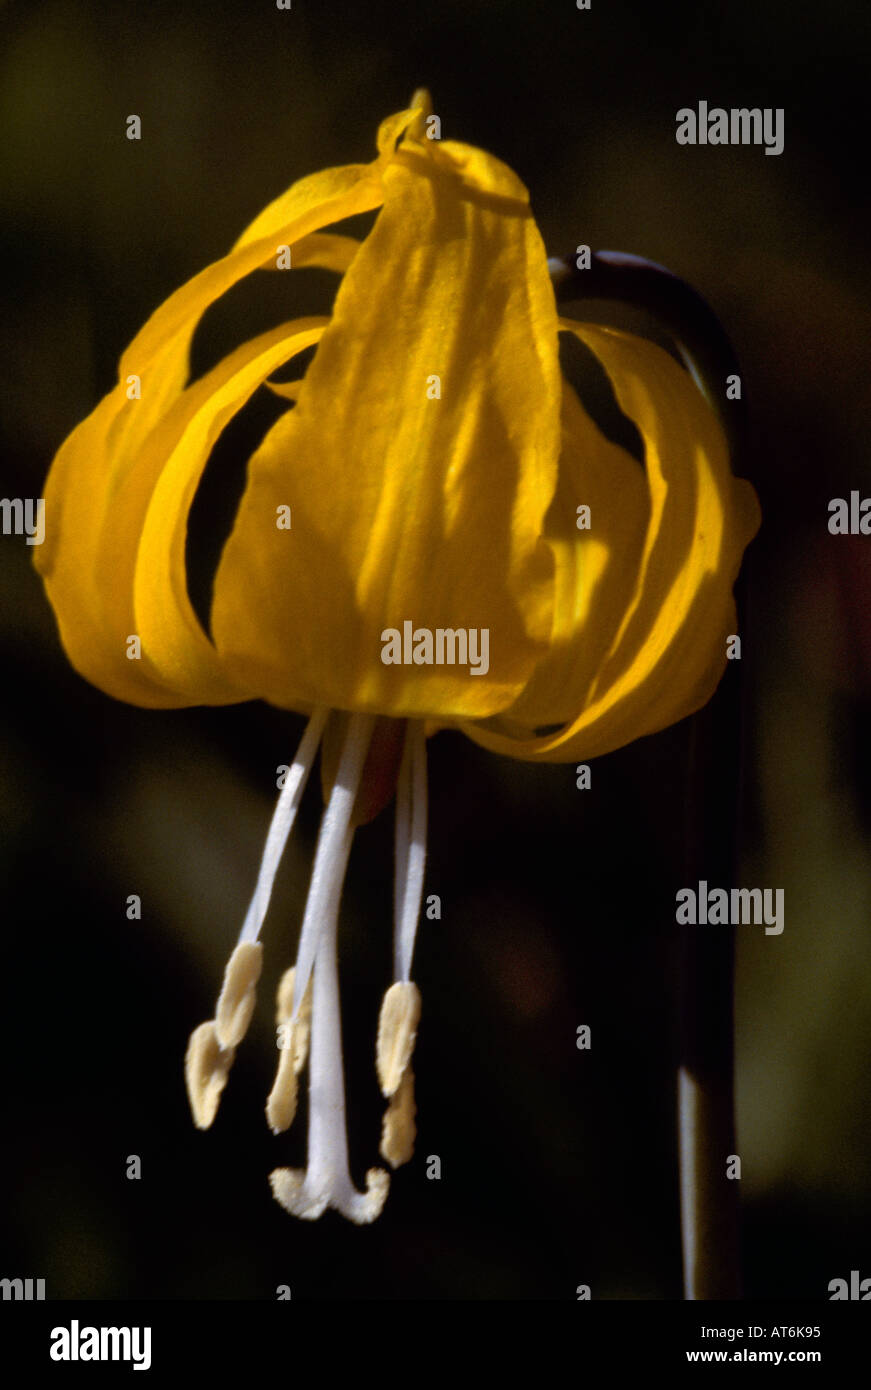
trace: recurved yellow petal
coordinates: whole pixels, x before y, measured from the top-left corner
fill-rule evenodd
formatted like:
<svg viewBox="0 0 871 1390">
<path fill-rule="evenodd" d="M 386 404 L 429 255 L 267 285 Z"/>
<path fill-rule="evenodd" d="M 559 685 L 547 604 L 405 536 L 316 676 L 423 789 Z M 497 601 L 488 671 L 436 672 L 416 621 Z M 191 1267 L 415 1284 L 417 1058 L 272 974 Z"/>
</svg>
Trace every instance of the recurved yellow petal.
<svg viewBox="0 0 871 1390">
<path fill-rule="evenodd" d="M 466 146 L 407 139 L 383 171 L 384 207 L 339 288 L 332 319 L 299 391 L 297 407 L 279 420 L 251 461 L 247 488 L 217 575 L 211 628 L 229 675 L 278 705 L 295 708 L 312 703 L 398 715 L 486 716 L 510 703 L 525 685 L 551 634 L 553 556 L 540 531 L 556 484 L 560 390 L 555 306 L 542 244 L 522 185 L 502 163 Z M 407 621 L 417 629 L 489 629 L 489 672 L 476 677 L 467 666 L 384 665 L 382 633 Z M 293 505 L 293 531 L 278 532 L 270 522 L 280 501 Z"/>
<path fill-rule="evenodd" d="M 530 682 L 505 716 L 529 729 L 571 721 L 586 704 L 598 670 L 615 637 L 637 583 L 650 507 L 643 468 L 624 450 L 606 439 L 588 415 L 571 386 L 564 382 L 562 406 L 562 440 L 558 487 L 545 522 L 545 534 L 555 558 L 555 589 L 553 626 L 550 647 L 535 669 Z M 579 506 L 590 510 L 579 519 L 591 524 L 578 529 Z"/>
<path fill-rule="evenodd" d="M 316 267 L 335 271 L 342 274 L 348 269 L 361 243 L 355 238 L 344 234 L 315 232 L 294 243 L 292 247 L 291 269 L 296 269 Z M 269 259 L 264 268 L 269 269 L 279 269 L 280 256 L 276 253 Z"/>
<path fill-rule="evenodd" d="M 560 321 L 583 340 L 605 366 L 622 410 L 639 428 L 645 447 L 650 517 L 630 601 L 583 708 L 558 731 L 539 738 L 510 737 L 495 730 L 463 724 L 466 733 L 483 746 L 521 758 L 558 761 L 597 756 L 679 720 L 703 705 L 713 692 L 726 664 L 726 635 L 736 629 L 732 589 L 744 549 L 758 529 L 760 514 L 754 489 L 730 472 L 727 446 L 719 422 L 687 374 L 663 350 L 650 343 L 615 330 Z"/>
<path fill-rule="evenodd" d="M 175 651 L 171 678 L 151 662 L 144 642 L 141 659 L 128 660 L 128 637 L 138 635 L 133 588 L 136 547 L 130 543 L 139 517 L 143 522 L 160 475 L 153 452 L 147 465 L 136 465 L 141 450 L 181 394 L 187 377 L 189 347 L 196 324 L 209 305 L 251 271 L 274 262 L 276 243 L 299 246 L 299 263 L 342 268 L 354 257 L 349 239 L 330 234 L 318 242 L 312 235 L 320 227 L 378 206 L 381 200 L 380 172 L 386 159 L 381 155 L 370 165 L 327 170 L 299 181 L 256 219 L 233 251 L 182 286 L 154 313 L 121 358 L 118 384 L 61 446 L 46 483 L 46 538 L 35 557 L 56 615 L 67 656 L 80 673 L 109 694 L 137 705 L 174 707 L 194 703 L 222 703 L 240 699 L 239 687 L 222 674 L 207 639 L 190 613 L 183 619 L 192 634 L 189 667 Z M 178 606 L 182 607 L 180 574 L 172 579 Z M 116 503 L 124 492 L 123 517 Z"/>
<path fill-rule="evenodd" d="M 185 569 L 185 544 L 188 516 L 196 489 L 211 450 L 225 425 L 275 369 L 320 338 L 328 319 L 310 319 L 284 325 L 244 345 L 182 395 L 146 442 L 114 505 L 113 546 L 121 558 L 127 546 L 138 547 L 134 579 L 134 609 L 143 647 L 165 683 L 193 703 L 203 698 L 203 691 L 228 687 L 233 699 L 247 698 L 244 687 L 234 686 L 224 677 L 216 650 L 203 631 L 188 598 Z M 145 497 L 147 510 L 136 504 Z M 270 522 L 276 527 L 275 511 Z"/>
</svg>

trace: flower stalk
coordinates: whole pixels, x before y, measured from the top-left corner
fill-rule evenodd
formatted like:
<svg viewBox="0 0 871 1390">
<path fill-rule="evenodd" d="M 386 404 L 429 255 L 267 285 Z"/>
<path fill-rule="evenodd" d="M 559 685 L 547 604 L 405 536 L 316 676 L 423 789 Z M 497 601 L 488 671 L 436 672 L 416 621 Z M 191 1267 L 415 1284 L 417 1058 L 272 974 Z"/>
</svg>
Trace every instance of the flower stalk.
<svg viewBox="0 0 871 1390">
<path fill-rule="evenodd" d="M 728 1161 L 736 1152 L 734 1089 L 734 926 L 721 926 L 715 934 L 685 924 L 681 930 L 680 1015 L 680 1054 L 677 1083 L 679 1166 L 684 1296 L 687 1300 L 724 1300 L 741 1298 L 739 1247 L 739 1183 L 727 1175 Z M 687 883 L 703 879 L 730 885 L 734 878 L 735 818 L 739 794 L 740 738 L 740 675 L 737 667 L 728 671 L 710 705 L 693 718 L 690 753 L 687 842 Z"/>
<path fill-rule="evenodd" d="M 735 934 L 732 926 L 723 926 L 715 937 L 684 924 L 680 944 L 679 1020 L 680 1053 L 677 1071 L 677 1107 L 682 1260 L 684 1297 L 690 1301 L 740 1298 L 739 1188 L 727 1175 L 727 1162 L 736 1150 L 734 1091 L 734 974 Z M 596 299 L 626 302 L 651 313 L 670 334 L 689 373 L 719 417 L 729 442 L 733 468 L 745 465 L 747 454 L 746 405 L 741 394 L 726 406 L 725 381 L 741 375 L 733 346 L 713 310 L 695 289 L 661 265 L 622 252 L 591 252 L 589 268 L 577 269 L 572 256 L 548 262 L 559 301 Z M 734 875 L 740 768 L 740 663 L 731 663 L 710 702 L 692 717 L 689 754 L 686 841 L 686 882 L 705 880 L 731 884 Z M 737 632 L 741 614 L 741 575 L 736 583 Z"/>
</svg>

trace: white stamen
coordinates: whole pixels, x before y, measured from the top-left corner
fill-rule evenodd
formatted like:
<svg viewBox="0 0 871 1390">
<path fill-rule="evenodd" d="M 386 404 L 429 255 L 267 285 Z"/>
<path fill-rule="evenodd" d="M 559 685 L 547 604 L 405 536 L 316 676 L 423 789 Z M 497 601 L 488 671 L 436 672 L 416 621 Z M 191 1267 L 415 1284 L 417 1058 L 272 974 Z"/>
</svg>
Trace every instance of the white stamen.
<svg viewBox="0 0 871 1390">
<path fill-rule="evenodd" d="M 291 967 L 284 973 L 279 984 L 276 1015 L 276 1024 L 293 1025 L 293 1064 L 296 1075 L 301 1072 L 307 1060 L 311 1022 L 312 1001 L 311 981 L 294 1020 L 295 968 Z"/>
<path fill-rule="evenodd" d="M 398 1089 L 413 1052 L 421 1010 L 421 1000 L 419 990 L 413 982 L 395 982 L 385 994 L 380 1011 L 376 1048 L 376 1067 L 380 1086 L 385 1097 L 390 1098 Z"/>
<path fill-rule="evenodd" d="M 296 964 L 293 1017 L 295 1021 L 308 985 L 322 933 L 326 930 L 334 896 L 336 913 L 351 846 L 350 821 L 374 726 L 374 715 L 354 715 L 351 719 L 336 778 L 322 822 L 300 938 Z"/>
<path fill-rule="evenodd" d="M 390 1103 L 384 1115 L 382 1129 L 381 1153 L 394 1169 L 410 1161 L 413 1156 L 416 1136 L 415 1116 L 417 1112 L 414 1097 L 414 1078 L 412 1068 L 409 1064 L 404 1070 L 400 1086 L 390 1099 Z"/>
<path fill-rule="evenodd" d="M 268 909 L 276 873 L 299 807 L 321 738 L 328 714 L 327 709 L 316 709 L 310 718 L 277 804 L 269 830 L 256 887 L 239 938 L 239 943 L 257 941 Z"/>
<path fill-rule="evenodd" d="M 335 784 L 323 820 L 301 936 L 294 991 L 296 1009 L 306 988 L 311 967 L 306 965 L 303 952 L 314 950 L 310 1060 L 308 1161 L 306 1170 L 278 1169 L 270 1175 L 274 1195 L 294 1216 L 316 1220 L 329 1205 L 357 1224 L 370 1223 L 381 1212 L 390 1180 L 384 1170 L 369 1170 L 366 1193 L 357 1192 L 350 1177 L 346 1126 L 337 953 L 337 930 L 341 890 L 353 836 L 351 814 L 374 724 L 371 716 L 352 717 Z"/>
<path fill-rule="evenodd" d="M 195 1124 L 199 1129 L 208 1129 L 214 1120 L 235 1054 L 235 1048 L 223 1050 L 218 1042 L 213 1019 L 202 1024 L 191 1034 L 185 1060 L 185 1074 L 188 1096 Z"/>
<path fill-rule="evenodd" d="M 394 971 L 396 980 L 408 983 L 421 905 L 426 855 L 427 799 L 426 737 L 423 721 L 409 721 L 397 787 L 396 806 L 396 854 Z"/>
<path fill-rule="evenodd" d="M 408 724 L 397 779 L 395 798 L 395 854 L 394 887 L 394 977 L 398 980 L 400 971 L 399 959 L 400 951 L 399 944 L 400 938 L 399 925 L 402 919 L 403 905 L 407 882 L 410 841 L 411 813 L 411 771 L 408 753 L 412 728 Z"/>
<path fill-rule="evenodd" d="M 262 969 L 262 947 L 260 943 L 244 942 L 236 946 L 227 965 L 221 992 L 218 1000 L 215 1017 L 216 1034 L 221 1048 L 225 1050 L 239 1046 L 245 1035 L 256 1004 L 256 986 Z"/>
</svg>

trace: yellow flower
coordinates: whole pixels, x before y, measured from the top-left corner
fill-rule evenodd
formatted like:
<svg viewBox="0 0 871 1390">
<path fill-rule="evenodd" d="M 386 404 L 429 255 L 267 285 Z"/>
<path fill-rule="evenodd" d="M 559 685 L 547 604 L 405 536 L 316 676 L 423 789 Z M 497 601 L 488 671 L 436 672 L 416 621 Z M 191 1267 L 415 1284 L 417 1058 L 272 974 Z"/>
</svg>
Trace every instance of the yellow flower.
<svg viewBox="0 0 871 1390">
<path fill-rule="evenodd" d="M 221 704 L 257 697 L 311 717 L 270 830 L 258 885 L 212 1021 L 195 1030 L 186 1063 L 195 1122 L 208 1127 L 252 1011 L 261 958 L 259 936 L 278 862 L 324 732 L 328 797 L 297 956 L 278 993 L 279 1068 L 266 1113 L 276 1133 L 290 1124 L 311 1037 L 308 1170 L 273 1172 L 273 1192 L 291 1212 L 315 1218 L 330 1204 L 355 1221 L 373 1220 L 387 1195 L 387 1173 L 371 1170 L 366 1194 L 354 1191 L 348 1171 L 336 962 L 338 905 L 354 824 L 389 798 L 398 772 L 395 978 L 382 1007 L 377 1046 L 378 1078 L 389 1101 L 381 1152 L 393 1166 L 409 1158 L 414 1135 L 411 1057 L 421 1001 L 409 974 L 425 870 L 426 734 L 451 725 L 494 752 L 557 762 L 596 756 L 681 719 L 707 701 L 723 672 L 727 634 L 735 630 L 732 582 L 760 518 L 753 488 L 732 476 L 721 426 L 688 375 L 659 347 L 620 332 L 559 319 L 544 248 L 522 184 L 505 165 L 479 149 L 426 138 L 427 96 L 420 92 L 409 109 L 382 122 L 373 163 L 323 171 L 296 183 L 253 221 L 227 256 L 198 274 L 157 310 L 121 358 L 118 384 L 60 448 L 46 486 L 47 538 L 36 557 L 69 659 L 80 673 L 110 695 L 147 708 Z M 276 390 L 293 400 L 250 460 L 247 486 L 215 578 L 209 637 L 187 597 L 185 543 L 189 509 L 212 447 L 229 420 L 278 369 L 314 343 L 317 350 L 304 380 Z M 331 317 L 298 319 L 246 343 L 199 380 L 187 385 L 189 343 L 203 311 L 245 275 L 280 264 L 288 246 L 292 267 L 323 266 L 342 275 Z M 645 444 L 645 469 L 602 436 L 559 371 L 559 332 L 574 332 L 596 355 Z M 378 207 L 379 215 L 363 243 L 322 228 Z M 580 506 L 589 507 L 590 528 L 577 529 Z M 363 803 L 371 773 L 384 784 Z M 132 636 L 141 644 L 141 659 L 129 660 Z"/>
</svg>

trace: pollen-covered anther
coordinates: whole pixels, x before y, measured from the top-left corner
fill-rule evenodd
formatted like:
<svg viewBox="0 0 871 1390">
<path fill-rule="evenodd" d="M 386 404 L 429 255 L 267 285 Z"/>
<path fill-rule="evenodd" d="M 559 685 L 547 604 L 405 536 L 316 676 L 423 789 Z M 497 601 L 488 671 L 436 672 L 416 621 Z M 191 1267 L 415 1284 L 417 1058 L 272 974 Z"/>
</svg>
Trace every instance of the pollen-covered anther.
<svg viewBox="0 0 871 1390">
<path fill-rule="evenodd" d="M 216 1010 L 215 1027 L 219 1044 L 224 1050 L 237 1047 L 246 1033 L 256 1001 L 256 985 L 262 969 L 262 947 L 259 942 L 243 941 L 238 944 L 232 954 L 226 968 L 221 992 Z"/>
<path fill-rule="evenodd" d="M 196 1027 L 190 1037 L 185 1060 L 185 1076 L 188 1098 L 196 1127 L 204 1130 L 210 1127 L 216 1115 L 221 1095 L 235 1056 L 235 1048 L 222 1049 L 218 1040 L 214 1020 L 210 1020 Z"/>
<path fill-rule="evenodd" d="M 378 1078 L 383 1095 L 389 1099 L 399 1087 L 413 1051 L 421 1008 L 421 997 L 417 986 L 412 981 L 397 981 L 387 990 L 381 1006 L 376 1049 L 376 1062 Z"/>
<path fill-rule="evenodd" d="M 270 1173 L 270 1182 L 275 1199 L 292 1215 L 305 1220 L 317 1220 L 330 1205 L 356 1224 L 368 1224 L 376 1220 L 384 1206 L 389 1189 L 390 1177 L 383 1169 L 368 1169 L 366 1176 L 367 1187 L 365 1193 L 358 1193 L 347 1178 L 340 1182 L 334 1174 L 326 1174 L 314 1179 L 310 1173 L 300 1169 L 280 1168 Z"/>
<path fill-rule="evenodd" d="M 277 995 L 276 1020 L 280 1056 L 275 1081 L 267 1101 L 266 1112 L 268 1122 L 274 1134 L 282 1133 L 289 1128 L 295 1116 L 298 1099 L 297 1077 L 305 1065 L 307 1057 L 311 1024 L 312 1002 L 312 988 L 310 980 L 295 1021 L 293 1018 L 295 967 L 285 971 L 279 984 Z"/>
<path fill-rule="evenodd" d="M 292 1022 L 286 1021 L 278 1024 L 279 1061 L 275 1080 L 266 1105 L 266 1116 L 270 1127 L 276 1135 L 290 1128 L 296 1112 L 298 1096 L 297 1073 L 299 1069 L 295 1064 L 296 1047 L 295 1042 L 296 1028 Z"/>
<path fill-rule="evenodd" d="M 409 1161 L 413 1155 L 416 1133 L 415 1116 L 417 1112 L 414 1097 L 414 1077 L 412 1068 L 409 1064 L 403 1073 L 401 1083 L 391 1098 L 383 1119 L 380 1153 L 394 1169 Z"/>
<path fill-rule="evenodd" d="M 292 1028 L 292 1042 L 291 1051 L 295 1073 L 299 1074 L 305 1065 L 308 1051 L 311 1028 L 312 1004 L 312 984 L 310 980 Z M 276 1024 L 280 1027 L 288 1027 L 293 1019 L 295 968 L 292 967 L 285 971 L 279 984 L 277 995 Z"/>
</svg>

